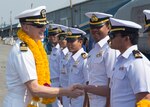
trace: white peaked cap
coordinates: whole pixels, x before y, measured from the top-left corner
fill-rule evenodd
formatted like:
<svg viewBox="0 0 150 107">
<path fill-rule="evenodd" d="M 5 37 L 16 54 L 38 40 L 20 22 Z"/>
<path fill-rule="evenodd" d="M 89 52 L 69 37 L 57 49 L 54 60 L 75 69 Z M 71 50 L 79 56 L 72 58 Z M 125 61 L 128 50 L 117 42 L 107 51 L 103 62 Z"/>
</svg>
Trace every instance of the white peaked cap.
<svg viewBox="0 0 150 107">
<path fill-rule="evenodd" d="M 68 28 L 68 31 L 71 31 L 73 35 L 74 34 L 78 34 L 87 35 L 85 34 L 87 33 L 82 30 L 78 28 L 70 28 L 72 27 Z"/>
<path fill-rule="evenodd" d="M 100 18 L 113 17 L 111 16 L 113 15 L 104 13 L 98 12 L 88 12 L 84 14 L 86 15 L 86 16 L 90 18 L 91 18 L 93 14 L 99 18 Z"/>
<path fill-rule="evenodd" d="M 33 9 L 29 9 L 22 12 L 18 15 L 14 18 L 17 19 L 28 17 L 37 16 L 41 15 L 41 10 L 46 9 L 46 6 L 40 6 L 38 7 Z"/>
<path fill-rule="evenodd" d="M 48 22 L 46 16 L 46 6 L 40 6 L 38 7 L 33 9 L 29 9 L 22 12 L 17 16 L 14 18 L 19 19 L 20 22 L 31 22 L 35 24 L 40 24 L 44 25 L 48 24 Z"/>
<path fill-rule="evenodd" d="M 113 17 L 111 16 L 113 15 L 104 13 L 96 12 L 88 12 L 84 14 L 89 18 L 90 18 L 90 22 L 89 25 L 90 23 L 90 28 L 99 28 L 103 26 L 106 22 L 108 22 L 110 17 Z"/>
<path fill-rule="evenodd" d="M 150 10 L 143 10 L 143 12 L 145 15 L 147 20 L 150 19 Z"/>
<path fill-rule="evenodd" d="M 117 31 L 121 30 L 126 31 L 132 31 L 130 32 L 134 31 L 137 31 L 142 28 L 142 26 L 134 22 L 125 20 L 118 19 L 112 18 L 110 18 L 111 27 L 111 31 Z"/>
<path fill-rule="evenodd" d="M 52 27 L 52 29 L 56 29 L 60 28 L 61 30 L 65 31 L 69 28 L 68 27 L 63 25 L 57 24 L 49 24 L 51 30 Z"/>
<path fill-rule="evenodd" d="M 144 32 L 145 33 L 150 31 L 150 10 L 143 10 L 143 12 L 145 15 L 145 28 L 146 28 Z"/>
</svg>

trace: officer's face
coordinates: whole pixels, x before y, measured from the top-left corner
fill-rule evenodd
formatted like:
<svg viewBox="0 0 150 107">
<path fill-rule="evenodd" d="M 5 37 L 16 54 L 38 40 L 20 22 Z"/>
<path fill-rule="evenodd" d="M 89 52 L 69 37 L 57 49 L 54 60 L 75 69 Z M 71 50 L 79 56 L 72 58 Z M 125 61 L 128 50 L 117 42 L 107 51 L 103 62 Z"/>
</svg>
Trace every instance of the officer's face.
<svg viewBox="0 0 150 107">
<path fill-rule="evenodd" d="M 112 49 L 116 49 L 120 51 L 122 51 L 123 48 L 124 50 L 124 44 L 125 40 L 124 42 L 124 37 L 121 36 L 121 33 L 114 33 L 113 36 L 110 36 L 110 46 Z"/>
<path fill-rule="evenodd" d="M 95 42 L 98 42 L 102 39 L 107 36 L 109 30 L 107 25 L 104 25 L 104 26 L 97 28 L 92 28 L 90 31 Z"/>
<path fill-rule="evenodd" d="M 36 41 L 40 40 L 44 38 L 44 33 L 46 26 L 46 25 L 40 27 L 40 28 L 36 26 L 33 26 L 32 23 L 24 23 L 22 26 L 22 28 L 32 39 Z"/>
<path fill-rule="evenodd" d="M 58 42 L 58 34 L 54 35 L 49 35 L 48 37 L 49 41 L 53 44 L 57 44 Z"/>
<path fill-rule="evenodd" d="M 61 48 L 65 48 L 67 46 L 67 42 L 64 38 L 64 40 L 59 40 L 59 43 Z"/>
<path fill-rule="evenodd" d="M 82 40 L 75 39 L 77 40 L 73 41 L 67 41 L 67 46 L 70 52 L 72 52 L 74 54 L 79 50 L 81 49 L 82 45 Z"/>
</svg>

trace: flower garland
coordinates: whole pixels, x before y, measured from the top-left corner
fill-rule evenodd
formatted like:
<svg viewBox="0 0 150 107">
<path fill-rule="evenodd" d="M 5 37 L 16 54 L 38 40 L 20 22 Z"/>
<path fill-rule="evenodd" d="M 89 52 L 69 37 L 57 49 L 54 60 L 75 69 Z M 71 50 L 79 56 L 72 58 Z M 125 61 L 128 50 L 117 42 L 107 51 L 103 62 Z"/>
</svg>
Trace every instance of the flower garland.
<svg viewBox="0 0 150 107">
<path fill-rule="evenodd" d="M 49 65 L 47 55 L 41 41 L 40 40 L 36 42 L 32 39 L 24 32 L 23 33 L 22 29 L 19 29 L 17 33 L 18 36 L 20 40 L 24 41 L 26 44 L 27 42 L 27 44 L 29 48 L 32 52 L 35 60 L 36 68 L 37 75 L 38 79 L 38 83 L 41 85 L 48 86 L 50 83 L 50 78 Z M 37 107 L 36 105 L 40 100 L 40 98 L 38 97 L 33 97 L 31 103 L 27 105 L 29 106 L 26 107 Z M 42 103 L 44 104 L 48 104 L 54 102 L 56 98 L 55 97 L 53 98 L 42 98 Z"/>
</svg>

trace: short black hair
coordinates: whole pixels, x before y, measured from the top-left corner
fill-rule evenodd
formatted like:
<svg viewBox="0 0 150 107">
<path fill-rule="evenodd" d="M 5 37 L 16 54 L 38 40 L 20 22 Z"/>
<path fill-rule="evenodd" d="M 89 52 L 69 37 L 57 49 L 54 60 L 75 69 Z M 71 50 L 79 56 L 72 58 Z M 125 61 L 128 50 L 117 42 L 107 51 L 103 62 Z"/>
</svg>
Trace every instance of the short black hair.
<svg viewBox="0 0 150 107">
<path fill-rule="evenodd" d="M 122 31 L 120 32 L 122 37 L 129 36 L 130 40 L 133 46 L 134 45 L 138 44 L 139 33 L 137 32 L 130 32 L 126 31 Z"/>
</svg>

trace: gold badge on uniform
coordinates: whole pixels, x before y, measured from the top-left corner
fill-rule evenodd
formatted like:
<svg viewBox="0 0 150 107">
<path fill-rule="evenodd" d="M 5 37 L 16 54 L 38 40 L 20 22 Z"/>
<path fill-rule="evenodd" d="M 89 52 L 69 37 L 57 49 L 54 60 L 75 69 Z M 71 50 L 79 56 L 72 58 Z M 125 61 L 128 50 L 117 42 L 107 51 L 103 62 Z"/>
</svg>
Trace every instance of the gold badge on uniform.
<svg viewBox="0 0 150 107">
<path fill-rule="evenodd" d="M 86 59 L 87 58 L 87 54 L 85 53 L 81 53 L 82 58 Z"/>
<path fill-rule="evenodd" d="M 20 51 L 27 51 L 28 50 L 27 45 L 25 42 L 21 42 L 20 45 Z"/>
<path fill-rule="evenodd" d="M 139 50 L 133 50 L 132 52 L 135 58 L 142 58 L 142 56 Z"/>
<path fill-rule="evenodd" d="M 98 57 L 102 56 L 103 52 L 104 51 L 100 51 L 100 52 L 96 54 L 96 57 Z"/>
<path fill-rule="evenodd" d="M 79 63 L 79 61 L 75 61 L 74 65 L 72 66 L 76 68 Z"/>
<path fill-rule="evenodd" d="M 67 35 L 71 36 L 72 34 L 71 30 L 69 28 L 67 31 Z"/>
<path fill-rule="evenodd" d="M 58 26 L 57 33 L 61 33 L 62 31 L 63 30 L 59 27 Z"/>
</svg>

